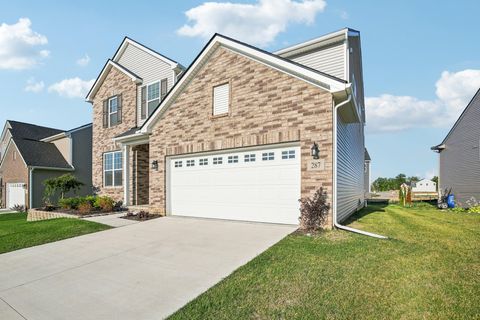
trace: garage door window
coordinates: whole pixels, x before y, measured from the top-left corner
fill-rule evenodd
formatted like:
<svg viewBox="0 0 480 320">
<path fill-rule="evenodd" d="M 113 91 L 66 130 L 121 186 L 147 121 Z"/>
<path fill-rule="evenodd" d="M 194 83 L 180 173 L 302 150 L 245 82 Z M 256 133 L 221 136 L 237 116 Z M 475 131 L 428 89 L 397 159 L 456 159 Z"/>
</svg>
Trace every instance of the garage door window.
<svg viewBox="0 0 480 320">
<path fill-rule="evenodd" d="M 255 162 L 256 160 L 256 155 L 254 154 L 247 154 L 245 155 L 244 156 L 244 162 Z"/>
<path fill-rule="evenodd" d="M 204 166 L 208 165 L 208 158 L 204 158 L 199 160 L 199 164 L 200 166 Z"/>
<path fill-rule="evenodd" d="M 177 168 L 179 168 L 183 166 L 183 165 L 182 161 L 175 161 L 174 166 Z"/>
<path fill-rule="evenodd" d="M 267 152 L 262 154 L 262 159 L 263 161 L 267 161 L 274 160 L 274 152 Z"/>
<path fill-rule="evenodd" d="M 186 165 L 187 167 L 191 167 L 195 166 L 195 160 L 188 160 L 186 161 Z"/>
<path fill-rule="evenodd" d="M 122 186 L 123 182 L 123 169 L 122 171 L 123 160 L 122 151 L 113 152 L 104 154 L 104 187 L 113 187 Z"/>
<path fill-rule="evenodd" d="M 222 164 L 223 162 L 223 158 L 221 157 L 214 157 L 213 160 L 213 164 L 215 165 Z"/>
<path fill-rule="evenodd" d="M 295 157 L 295 150 L 290 150 L 286 151 L 282 151 L 282 159 L 294 159 Z"/>
<path fill-rule="evenodd" d="M 228 163 L 238 163 L 238 156 L 228 156 Z"/>
</svg>

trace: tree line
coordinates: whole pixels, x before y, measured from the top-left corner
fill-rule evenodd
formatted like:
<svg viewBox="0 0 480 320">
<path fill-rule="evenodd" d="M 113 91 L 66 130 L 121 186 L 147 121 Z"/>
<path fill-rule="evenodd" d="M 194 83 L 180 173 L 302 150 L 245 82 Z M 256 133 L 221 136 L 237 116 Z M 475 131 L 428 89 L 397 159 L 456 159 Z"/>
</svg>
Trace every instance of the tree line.
<svg viewBox="0 0 480 320">
<path fill-rule="evenodd" d="M 380 177 L 375 180 L 372 184 L 372 191 L 379 192 L 383 191 L 398 190 L 403 183 L 409 184 L 420 181 L 420 178 L 416 176 L 412 176 L 408 177 L 402 173 L 395 176 L 397 177 L 392 178 Z M 436 177 L 430 179 L 438 184 L 438 177 L 434 176 Z"/>
</svg>

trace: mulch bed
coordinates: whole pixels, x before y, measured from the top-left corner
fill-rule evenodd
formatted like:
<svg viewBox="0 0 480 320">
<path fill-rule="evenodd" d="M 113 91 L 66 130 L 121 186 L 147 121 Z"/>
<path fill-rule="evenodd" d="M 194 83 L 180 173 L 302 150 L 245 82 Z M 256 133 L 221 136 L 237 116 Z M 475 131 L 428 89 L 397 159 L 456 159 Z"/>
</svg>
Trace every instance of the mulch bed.
<svg viewBox="0 0 480 320">
<path fill-rule="evenodd" d="M 120 218 L 131 220 L 140 221 L 144 221 L 160 218 L 161 216 L 157 214 L 151 214 L 147 212 L 143 212 L 133 213 L 130 212 Z"/>
</svg>

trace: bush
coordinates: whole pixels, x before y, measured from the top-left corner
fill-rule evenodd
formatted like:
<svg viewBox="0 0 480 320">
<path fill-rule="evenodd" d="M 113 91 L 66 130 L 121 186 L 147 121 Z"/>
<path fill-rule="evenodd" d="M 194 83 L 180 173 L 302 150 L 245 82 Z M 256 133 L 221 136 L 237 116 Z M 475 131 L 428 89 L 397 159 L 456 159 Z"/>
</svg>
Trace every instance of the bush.
<svg viewBox="0 0 480 320">
<path fill-rule="evenodd" d="M 58 205 L 59 203 L 59 206 L 65 209 L 71 209 L 75 210 L 78 209 L 80 203 L 82 202 L 83 198 L 79 197 L 71 197 L 73 198 L 68 198 L 60 199 Z"/>
<path fill-rule="evenodd" d="M 109 212 L 113 211 L 114 205 L 115 205 L 115 201 L 110 197 L 106 196 L 99 196 L 101 197 L 97 197 L 95 203 L 94 202 L 94 207 L 98 208 L 104 212 Z"/>
<path fill-rule="evenodd" d="M 78 205 L 78 210 L 80 213 L 81 214 L 88 214 L 92 212 L 93 208 L 93 207 L 90 202 L 84 201 Z"/>
<path fill-rule="evenodd" d="M 298 201 L 302 204 L 300 209 L 301 213 L 300 218 L 300 228 L 305 231 L 316 231 L 323 227 L 326 221 L 330 208 L 330 206 L 327 202 L 327 194 L 322 187 L 316 191 L 312 198 L 303 198 Z"/>
<path fill-rule="evenodd" d="M 25 212 L 26 210 L 25 206 L 23 205 L 19 205 L 17 204 L 12 207 L 10 209 L 14 211 L 21 212 Z"/>
</svg>

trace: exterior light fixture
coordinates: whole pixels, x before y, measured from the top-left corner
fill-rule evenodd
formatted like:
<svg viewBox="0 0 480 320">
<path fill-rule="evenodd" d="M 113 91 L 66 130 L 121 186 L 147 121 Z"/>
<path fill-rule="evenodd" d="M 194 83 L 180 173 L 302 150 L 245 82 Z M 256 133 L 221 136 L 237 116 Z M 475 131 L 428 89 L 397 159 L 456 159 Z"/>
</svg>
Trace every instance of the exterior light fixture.
<svg viewBox="0 0 480 320">
<path fill-rule="evenodd" d="M 153 160 L 151 166 L 152 169 L 154 170 L 158 170 L 158 162 L 157 160 Z"/>
<path fill-rule="evenodd" d="M 314 159 L 319 159 L 319 148 L 317 143 L 315 141 L 311 147 L 311 155 L 313 158 Z"/>
</svg>

